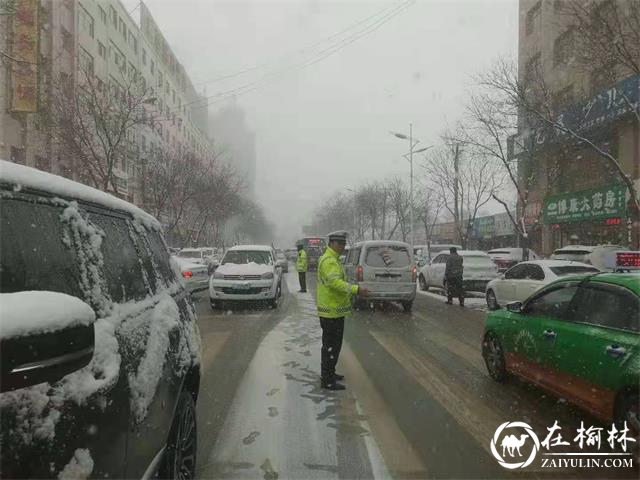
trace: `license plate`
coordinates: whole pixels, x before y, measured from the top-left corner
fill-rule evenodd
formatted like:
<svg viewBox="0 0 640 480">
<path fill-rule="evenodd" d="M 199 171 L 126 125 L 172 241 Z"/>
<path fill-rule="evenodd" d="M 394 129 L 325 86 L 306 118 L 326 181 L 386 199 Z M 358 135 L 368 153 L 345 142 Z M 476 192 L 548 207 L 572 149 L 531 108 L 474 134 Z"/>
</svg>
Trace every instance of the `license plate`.
<svg viewBox="0 0 640 480">
<path fill-rule="evenodd" d="M 237 290 L 247 290 L 251 288 L 250 285 L 237 284 L 236 286 L 235 284 L 233 288 Z"/>
</svg>

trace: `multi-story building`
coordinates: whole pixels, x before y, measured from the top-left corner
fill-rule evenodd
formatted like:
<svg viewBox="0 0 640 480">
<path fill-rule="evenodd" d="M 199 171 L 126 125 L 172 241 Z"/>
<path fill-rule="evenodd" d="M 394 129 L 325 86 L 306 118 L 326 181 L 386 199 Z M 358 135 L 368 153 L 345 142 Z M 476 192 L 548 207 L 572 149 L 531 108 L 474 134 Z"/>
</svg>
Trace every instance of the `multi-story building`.
<svg viewBox="0 0 640 480">
<path fill-rule="evenodd" d="M 237 173 L 246 181 L 246 192 L 251 196 L 255 196 L 256 164 L 256 155 L 255 134 L 247 124 L 245 113 L 233 100 L 230 105 L 226 106 L 219 111 L 211 115 L 210 126 L 211 136 L 222 151 L 227 155 L 231 165 L 235 168 Z"/>
<path fill-rule="evenodd" d="M 555 119 L 576 130 L 596 146 L 617 159 L 625 172 L 640 188 L 640 145 L 638 120 L 631 111 L 638 108 L 639 80 L 638 74 L 616 65 L 586 65 L 576 58 L 578 51 L 576 21 L 566 10 L 567 4 L 561 0 L 519 0 L 519 38 L 518 73 L 521 84 L 533 85 L 532 78 L 537 75 L 542 81 Z M 556 248 L 569 244 L 595 244 L 612 243 L 638 247 L 638 224 L 632 222 L 628 204 L 629 192 L 618 173 L 593 147 L 567 134 L 535 128 L 531 116 L 521 111 L 516 145 L 532 145 L 530 150 L 515 149 L 513 153 L 522 167 L 530 167 L 534 174 L 525 213 L 533 249 L 547 255 Z M 615 2 L 598 0 L 581 4 L 591 10 L 593 22 L 606 13 L 595 9 L 628 8 L 632 2 Z"/>
<path fill-rule="evenodd" d="M 202 159 L 212 156 L 212 145 L 208 138 L 207 109 L 206 99 L 197 93 L 184 68 L 176 58 L 145 4 L 141 2 L 138 8 L 139 21 L 134 20 L 119 0 L 17 0 L 18 13 L 0 17 L 4 33 L 0 41 L 0 50 L 15 53 L 14 58 L 26 58 L 30 45 L 23 40 L 31 37 L 37 50 L 34 63 L 21 64 L 5 58 L 5 73 L 0 81 L 4 95 L 0 95 L 0 157 L 80 180 L 86 181 L 58 149 L 44 123 L 39 121 L 48 104 L 60 78 L 67 76 L 77 81 L 88 71 L 114 94 L 123 91 L 133 78 L 146 97 L 142 103 L 149 121 L 137 124 L 127 132 L 127 141 L 132 145 L 131 154 L 114 169 L 117 193 L 131 201 L 142 204 L 139 177 L 146 158 L 157 148 L 169 149 L 180 154 L 189 152 Z M 30 85 L 31 96 L 19 104 L 14 99 Z M 24 37 L 25 32 L 32 36 Z"/>
</svg>

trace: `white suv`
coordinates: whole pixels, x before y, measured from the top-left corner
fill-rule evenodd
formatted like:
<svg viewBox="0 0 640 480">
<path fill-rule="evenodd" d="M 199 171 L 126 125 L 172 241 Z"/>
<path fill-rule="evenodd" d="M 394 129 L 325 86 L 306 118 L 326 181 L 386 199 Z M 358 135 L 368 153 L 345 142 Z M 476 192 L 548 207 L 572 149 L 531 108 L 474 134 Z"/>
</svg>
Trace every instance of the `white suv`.
<svg viewBox="0 0 640 480">
<path fill-rule="evenodd" d="M 213 309 L 219 308 L 225 302 L 267 301 L 276 309 L 281 295 L 281 286 L 282 276 L 281 267 L 277 266 L 275 253 L 271 246 L 257 245 L 241 245 L 232 247 L 227 251 L 215 273 L 210 277 L 209 288 L 210 302 Z"/>
</svg>

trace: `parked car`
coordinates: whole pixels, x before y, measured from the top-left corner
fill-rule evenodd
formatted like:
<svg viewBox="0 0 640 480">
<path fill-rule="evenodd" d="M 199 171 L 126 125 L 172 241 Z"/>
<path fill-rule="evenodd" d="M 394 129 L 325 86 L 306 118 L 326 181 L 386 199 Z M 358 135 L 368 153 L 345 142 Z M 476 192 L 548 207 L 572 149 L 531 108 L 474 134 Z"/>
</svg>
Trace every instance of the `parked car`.
<svg viewBox="0 0 640 480">
<path fill-rule="evenodd" d="M 0 326 L 0 404 L 1 432 L 0 476 L 4 478 L 37 478 L 79 475 L 100 478 L 176 478 L 180 475 L 195 475 L 196 434 L 195 403 L 198 397 L 200 373 L 200 340 L 193 306 L 170 263 L 169 251 L 162 237 L 160 223 L 147 213 L 122 200 L 70 180 L 10 162 L 0 161 L 0 302 L 3 311 Z"/>
<path fill-rule="evenodd" d="M 257 301 L 268 301 L 273 308 L 277 308 L 282 292 L 281 285 L 282 277 L 281 268 L 276 265 L 276 255 L 272 247 L 263 245 L 241 245 L 230 248 L 226 253 L 219 267 L 211 277 L 209 285 L 210 302 L 212 309 L 217 309 L 226 301 L 240 302 Z"/>
<path fill-rule="evenodd" d="M 297 258 L 297 253 L 298 255 L 297 249 L 286 249 L 285 251 L 285 255 L 287 258 L 287 259 L 291 261 L 295 261 Z"/>
<path fill-rule="evenodd" d="M 216 252 L 216 249 L 208 247 L 199 247 L 197 248 L 183 248 L 175 255 L 182 263 L 199 264 L 206 265 L 208 275 L 212 274 L 219 265 L 219 256 Z"/>
<path fill-rule="evenodd" d="M 502 273 L 522 261 L 523 261 L 523 248 L 496 248 L 498 249 L 493 249 L 487 252 L 491 259 L 496 264 L 499 273 Z M 527 260 L 538 260 L 541 258 L 532 250 L 527 248 Z"/>
<path fill-rule="evenodd" d="M 570 245 L 555 250 L 551 256 L 550 259 L 575 261 L 590 264 L 595 266 L 601 270 L 610 270 L 615 267 L 616 259 L 616 252 L 626 250 L 624 247 L 617 245 L 583 246 L 584 245 Z"/>
<path fill-rule="evenodd" d="M 498 276 L 497 267 L 491 260 L 488 254 L 482 251 L 470 250 L 459 250 L 457 253 L 463 257 L 463 286 L 465 291 L 481 292 L 485 292 L 488 282 L 492 280 Z M 421 290 L 427 290 L 432 287 L 442 289 L 444 288 L 444 276 L 447 258 L 451 255 L 448 250 L 439 254 L 429 263 L 424 266 L 420 271 L 418 280 Z"/>
<path fill-rule="evenodd" d="M 173 256 L 171 260 L 175 261 L 179 269 L 185 285 L 189 292 L 194 293 L 207 289 L 209 282 L 209 266 L 201 263 L 196 263 L 192 262 L 192 259 L 175 256 Z"/>
<path fill-rule="evenodd" d="M 281 267 L 283 273 L 288 273 L 288 261 L 283 251 L 281 250 L 276 250 L 276 265 Z"/>
<path fill-rule="evenodd" d="M 639 432 L 638 411 L 638 379 L 640 375 L 640 275 L 636 273 L 601 273 L 563 278 L 542 288 L 523 302 L 518 301 L 507 304 L 507 309 L 490 312 L 487 316 L 482 351 L 488 372 L 494 380 L 502 382 L 511 374 L 518 376 L 547 390 L 560 398 L 566 399 L 606 422 L 627 422 L 633 436 L 637 438 Z"/>
<path fill-rule="evenodd" d="M 414 264 L 411 246 L 407 243 L 396 241 L 366 241 L 352 245 L 345 260 L 345 268 L 347 279 L 350 283 L 356 283 L 370 290 L 370 295 L 366 301 L 396 301 L 401 303 L 405 311 L 411 311 L 416 292 L 416 268 Z"/>
<path fill-rule="evenodd" d="M 444 252 L 448 253 L 451 247 L 455 247 L 459 251 L 463 250 L 462 246 L 454 244 L 429 244 L 427 251 L 428 259 L 431 260 L 435 258 L 439 253 Z"/>
<path fill-rule="evenodd" d="M 519 263 L 508 270 L 504 274 L 488 283 L 486 291 L 486 301 L 490 310 L 495 310 L 512 301 L 523 301 L 542 287 L 564 276 L 570 275 L 596 273 L 601 271 L 592 265 L 576 262 L 557 260 L 533 260 Z"/>
</svg>

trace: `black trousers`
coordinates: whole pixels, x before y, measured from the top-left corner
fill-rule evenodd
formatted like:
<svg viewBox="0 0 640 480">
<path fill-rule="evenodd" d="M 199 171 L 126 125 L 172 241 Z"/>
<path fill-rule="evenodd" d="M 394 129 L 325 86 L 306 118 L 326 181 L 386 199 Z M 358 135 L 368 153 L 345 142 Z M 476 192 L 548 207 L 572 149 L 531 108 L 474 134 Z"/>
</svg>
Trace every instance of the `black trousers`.
<svg viewBox="0 0 640 480">
<path fill-rule="evenodd" d="M 322 330 L 321 365 L 321 376 L 324 381 L 331 382 L 335 373 L 335 368 L 338 360 L 342 345 L 344 329 L 344 317 L 336 318 L 326 318 L 320 317 L 320 322 Z"/>
<path fill-rule="evenodd" d="M 302 292 L 306 292 L 306 272 L 298 272 L 299 277 L 300 289 Z"/>
<path fill-rule="evenodd" d="M 446 279 L 446 288 L 447 298 L 449 302 L 452 302 L 453 298 L 456 297 L 458 298 L 461 305 L 465 304 L 464 303 L 464 294 L 463 281 L 462 277 L 451 277 Z"/>
</svg>

